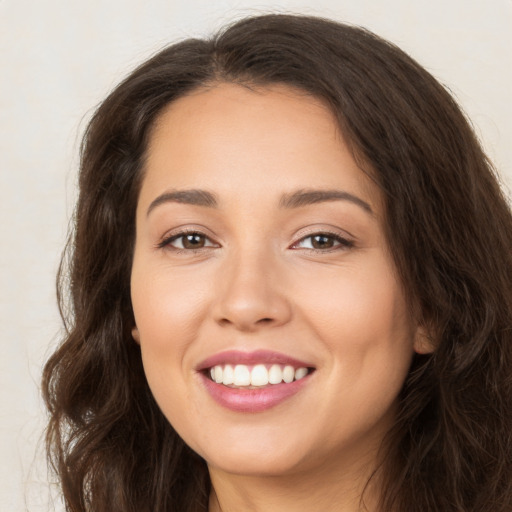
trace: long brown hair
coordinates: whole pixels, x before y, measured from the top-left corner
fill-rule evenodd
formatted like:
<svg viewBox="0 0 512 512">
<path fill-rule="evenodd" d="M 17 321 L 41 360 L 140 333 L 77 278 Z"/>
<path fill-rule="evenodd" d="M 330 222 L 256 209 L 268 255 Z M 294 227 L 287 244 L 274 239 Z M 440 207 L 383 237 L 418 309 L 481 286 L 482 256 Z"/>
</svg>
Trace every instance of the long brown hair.
<svg viewBox="0 0 512 512">
<path fill-rule="evenodd" d="M 102 103 L 89 124 L 83 141 L 75 222 L 59 274 L 59 298 L 66 329 L 64 340 L 44 368 L 43 393 L 50 415 L 47 437 L 49 458 L 60 479 L 67 509 L 74 512 L 181 512 L 206 511 L 210 486 L 205 462 L 183 443 L 157 407 L 144 377 L 139 348 L 129 333 L 134 325 L 129 286 L 135 226 L 134 218 L 148 138 L 157 115 L 171 102 L 197 88 L 222 81 L 249 85 L 288 84 L 321 99 L 331 108 L 356 158 L 370 167 L 385 201 L 387 239 L 403 284 L 418 318 L 436 346 L 433 355 L 416 355 L 402 392 L 396 424 L 386 439 L 381 511 L 508 512 L 512 509 L 512 216 L 494 173 L 467 120 L 446 90 L 425 70 L 395 46 L 365 30 L 318 18 L 286 15 L 264 15 L 239 21 L 208 40 L 190 39 L 164 49 L 133 72 Z"/>
</svg>

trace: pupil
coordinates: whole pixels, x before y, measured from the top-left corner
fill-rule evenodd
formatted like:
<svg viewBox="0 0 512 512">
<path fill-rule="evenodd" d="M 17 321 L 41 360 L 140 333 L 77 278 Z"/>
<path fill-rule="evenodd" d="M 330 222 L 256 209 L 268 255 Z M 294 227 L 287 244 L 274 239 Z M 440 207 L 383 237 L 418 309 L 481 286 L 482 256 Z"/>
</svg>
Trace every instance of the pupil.
<svg viewBox="0 0 512 512">
<path fill-rule="evenodd" d="M 194 248 L 203 247 L 204 245 L 204 239 L 202 235 L 196 234 L 189 234 L 185 236 L 183 244 L 185 248 Z"/>
<path fill-rule="evenodd" d="M 313 237 L 313 247 L 318 248 L 331 248 L 333 245 L 333 241 L 331 237 L 323 235 L 318 235 Z"/>
</svg>

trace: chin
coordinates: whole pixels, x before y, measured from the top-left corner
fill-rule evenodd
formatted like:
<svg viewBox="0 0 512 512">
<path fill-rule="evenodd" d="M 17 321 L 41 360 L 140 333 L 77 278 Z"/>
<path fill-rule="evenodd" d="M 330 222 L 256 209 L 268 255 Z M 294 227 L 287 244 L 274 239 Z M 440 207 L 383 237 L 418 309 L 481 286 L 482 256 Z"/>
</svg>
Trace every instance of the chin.
<svg viewBox="0 0 512 512">
<path fill-rule="evenodd" d="M 207 463 L 209 468 L 215 468 L 227 473 L 251 476 L 278 476 L 292 473 L 299 471 L 309 457 L 307 448 L 308 444 L 303 437 L 299 438 L 290 437 L 288 432 L 283 432 L 281 428 L 271 429 L 239 429 L 236 434 L 228 431 L 224 434 L 214 434 L 199 445 L 189 444 Z"/>
<path fill-rule="evenodd" d="M 227 456 L 224 454 L 218 457 L 212 456 L 206 459 L 209 469 L 214 469 L 219 470 L 225 473 L 257 477 L 277 477 L 289 475 L 299 472 L 302 466 L 300 459 L 296 457 L 292 458 L 284 454 L 254 453 L 248 453 L 236 454 L 232 452 L 227 452 Z"/>
</svg>

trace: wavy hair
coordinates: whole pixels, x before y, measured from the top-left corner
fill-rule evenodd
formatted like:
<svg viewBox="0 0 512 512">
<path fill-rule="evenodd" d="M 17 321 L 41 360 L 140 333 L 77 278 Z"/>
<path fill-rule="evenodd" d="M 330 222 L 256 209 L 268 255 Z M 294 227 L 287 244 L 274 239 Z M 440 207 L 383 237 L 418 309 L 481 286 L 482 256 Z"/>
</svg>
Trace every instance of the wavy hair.
<svg viewBox="0 0 512 512">
<path fill-rule="evenodd" d="M 335 115 L 343 135 L 356 158 L 372 169 L 372 177 L 380 187 L 385 205 L 386 236 L 402 283 L 419 321 L 428 331 L 436 349 L 432 355 L 416 355 L 401 393 L 397 421 L 385 440 L 381 512 L 510 512 L 512 508 L 512 217 L 494 172 L 465 116 L 445 88 L 404 52 L 366 30 L 315 17 L 284 15 L 264 15 L 241 20 L 208 39 L 190 39 L 171 45 L 148 60 L 125 79 L 98 108 L 86 130 L 81 150 L 78 200 L 73 225 L 59 273 L 59 301 L 65 326 L 65 338 L 44 367 L 43 394 L 50 416 L 46 439 L 49 459 L 60 480 L 68 512 L 206 512 L 210 487 L 206 463 L 184 444 L 158 408 L 144 377 L 139 346 L 132 341 L 133 314 L 130 299 L 130 275 L 135 233 L 135 213 L 148 140 L 156 118 L 169 103 L 195 89 L 222 82 L 256 86 L 283 84 L 298 88 L 324 101 Z"/>
</svg>

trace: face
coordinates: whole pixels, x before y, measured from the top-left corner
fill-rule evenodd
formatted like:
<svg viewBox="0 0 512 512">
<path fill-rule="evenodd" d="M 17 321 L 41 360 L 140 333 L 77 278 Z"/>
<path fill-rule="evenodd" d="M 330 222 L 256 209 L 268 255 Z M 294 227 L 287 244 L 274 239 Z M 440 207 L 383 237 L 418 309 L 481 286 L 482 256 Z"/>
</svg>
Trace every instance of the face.
<svg viewBox="0 0 512 512">
<path fill-rule="evenodd" d="M 252 90 L 234 85 L 223 84 L 200 90 L 171 104 L 158 120 L 149 143 L 146 167 L 137 209 L 137 230 L 131 285 L 136 327 L 134 336 L 140 344 L 147 380 L 162 411 L 188 445 L 205 458 L 211 469 L 254 475 L 285 474 L 371 458 L 394 418 L 396 399 L 407 373 L 418 331 L 412 320 L 383 233 L 383 213 L 378 190 L 353 159 L 329 110 L 318 100 L 283 86 Z"/>
</svg>

